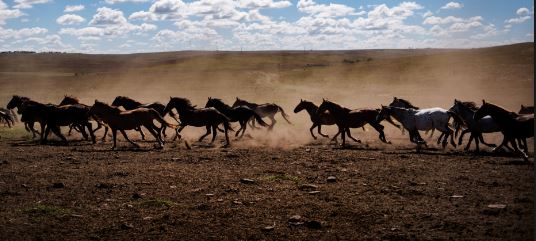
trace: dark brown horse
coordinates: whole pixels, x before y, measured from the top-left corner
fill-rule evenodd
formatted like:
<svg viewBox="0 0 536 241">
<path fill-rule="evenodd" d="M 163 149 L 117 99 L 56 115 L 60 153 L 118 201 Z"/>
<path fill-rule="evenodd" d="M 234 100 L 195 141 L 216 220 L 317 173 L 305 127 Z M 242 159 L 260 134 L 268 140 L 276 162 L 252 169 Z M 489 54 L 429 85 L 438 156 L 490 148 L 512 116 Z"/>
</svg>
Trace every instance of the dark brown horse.
<svg viewBox="0 0 536 241">
<path fill-rule="evenodd" d="M 383 131 L 384 127 L 377 118 L 379 111 L 375 109 L 362 109 L 352 110 L 332 102 L 324 99 L 322 103 L 318 108 L 317 113 L 320 114 L 329 111 L 332 115 L 339 130 L 332 140 L 336 140 L 337 137 L 340 133 L 342 136 L 342 146 L 346 145 L 345 144 L 345 134 L 348 134 L 348 137 L 357 142 L 362 142 L 356 139 L 351 136 L 350 132 L 350 128 L 360 128 L 367 124 L 371 125 L 379 134 L 379 139 L 385 143 L 389 143 L 386 139 Z"/>
<path fill-rule="evenodd" d="M 232 107 L 245 106 L 246 106 L 255 111 L 259 116 L 263 118 L 266 117 L 270 118 L 271 122 L 268 129 L 272 131 L 274 124 L 275 126 L 276 121 L 274 117 L 278 112 L 281 112 L 282 117 L 290 124 L 292 123 L 287 119 L 289 117 L 288 116 L 280 106 L 276 104 L 272 103 L 258 104 L 244 100 L 240 99 L 237 97 Z M 255 128 L 255 122 L 253 118 L 252 121 L 252 127 Z"/>
<path fill-rule="evenodd" d="M 518 110 L 518 114 L 534 114 L 534 106 L 527 106 L 521 105 L 521 107 L 519 111 Z"/>
<path fill-rule="evenodd" d="M 77 97 L 65 95 L 63 100 L 60 102 L 59 106 L 72 105 L 80 105 L 84 107 L 89 111 L 90 107 L 90 106 L 80 103 L 79 99 Z M 97 128 L 96 128 L 92 131 L 95 132 L 100 129 L 104 126 L 105 130 L 104 134 L 101 141 L 105 141 L 106 136 L 108 132 L 108 128 L 107 126 L 102 124 L 103 123 L 94 116 L 92 116 L 92 118 L 97 124 Z M 80 126 L 71 125 L 68 134 L 70 136 L 73 129 L 77 130 L 78 132 L 82 133 L 81 128 L 84 128 Z"/>
<path fill-rule="evenodd" d="M 502 143 L 493 150 L 496 150 L 510 143 L 514 149 L 514 151 L 521 154 L 525 161 L 528 161 L 527 150 L 524 151 L 519 149 L 515 139 L 521 138 L 524 140 L 534 136 L 534 114 L 520 115 L 514 112 L 509 111 L 503 108 L 483 100 L 483 104 L 475 113 L 473 118 L 477 121 L 488 115 L 492 117 L 499 126 L 504 137 Z"/>
<path fill-rule="evenodd" d="M 230 119 L 214 108 L 202 108 L 196 109 L 187 98 L 171 97 L 165 108 L 164 113 L 169 113 L 173 108 L 178 112 L 180 123 L 178 133 L 187 126 L 206 127 L 207 132 L 197 140 L 200 142 L 212 132 L 213 137 L 211 143 L 213 143 L 217 134 L 217 128 L 219 124 L 223 124 L 226 142 L 225 147 L 231 145 L 228 136 L 228 130 L 232 130 L 229 123 Z M 178 135 L 179 139 L 180 135 Z"/>
<path fill-rule="evenodd" d="M 43 136 L 45 128 L 45 113 L 39 112 L 44 109 L 45 104 L 40 103 L 29 99 L 31 98 L 15 95 L 14 95 L 7 105 L 7 109 L 12 110 L 17 107 L 17 113 L 21 114 L 21 122 L 23 122 L 27 131 L 32 133 L 34 139 L 36 136 L 36 134 L 40 135 L 40 139 L 43 139 Z M 34 127 L 35 121 L 39 123 L 41 127 L 41 131 L 36 131 Z"/>
<path fill-rule="evenodd" d="M 82 105 L 78 104 L 74 105 L 57 106 L 55 105 L 35 106 L 33 111 L 44 113 L 44 117 L 46 126 L 45 133 L 40 143 L 46 143 L 50 130 L 59 137 L 60 137 L 65 144 L 67 144 L 67 140 L 61 133 L 60 126 L 68 126 L 72 125 L 79 126 L 83 136 L 87 141 L 87 134 L 84 129 L 87 128 L 89 132 L 92 142 L 96 143 L 92 125 L 89 121 L 90 118 L 89 109 Z"/>
<path fill-rule="evenodd" d="M 2 108 L 0 108 L 0 123 L 3 123 L 5 127 L 6 126 L 10 128 L 15 124 L 15 120 L 16 115 L 14 115 L 13 111 Z"/>
<path fill-rule="evenodd" d="M 318 134 L 324 137 L 329 138 L 329 136 L 322 133 L 321 128 L 322 125 L 332 125 L 336 124 L 335 118 L 328 112 L 318 113 L 318 106 L 311 102 L 306 100 L 300 100 L 300 103 L 294 108 L 294 113 L 298 113 L 303 110 L 304 110 L 308 113 L 311 120 L 313 124 L 310 128 L 310 133 L 315 140 L 318 138 L 314 135 L 313 130 L 316 126 Z"/>
<path fill-rule="evenodd" d="M 162 139 L 159 130 L 161 129 L 152 122 L 156 120 L 162 124 L 172 128 L 176 128 L 174 125 L 167 123 L 159 113 L 153 109 L 147 108 L 139 108 L 127 111 L 122 111 L 118 108 L 95 100 L 94 104 L 90 109 L 90 114 L 95 115 L 109 126 L 112 130 L 113 144 L 112 149 L 116 148 L 117 131 L 120 131 L 124 138 L 134 146 L 139 147 L 139 145 L 129 139 L 125 131 L 135 129 L 144 126 L 154 137 L 158 145 L 157 148 L 163 148 L 164 141 Z"/>
<path fill-rule="evenodd" d="M 213 107 L 229 118 L 229 122 L 239 122 L 240 126 L 240 130 L 236 131 L 235 136 L 238 136 L 242 130 L 241 138 L 243 136 L 246 130 L 248 121 L 253 118 L 263 127 L 268 126 L 257 113 L 248 107 L 242 106 L 232 107 L 224 103 L 221 99 L 209 97 L 207 102 L 205 108 Z"/>
<path fill-rule="evenodd" d="M 162 104 L 158 102 L 151 103 L 147 104 L 143 104 L 131 98 L 124 96 L 117 96 L 112 103 L 112 106 L 121 106 L 126 110 L 132 110 L 138 108 L 148 108 L 153 109 L 163 116 L 165 115 L 164 113 L 165 105 Z M 162 133 L 165 139 L 166 136 L 166 126 L 164 125 L 161 130 L 158 131 Z M 145 140 L 145 136 L 144 133 L 141 128 L 138 130 L 142 136 L 142 140 Z M 178 121 L 176 116 L 173 112 L 169 112 L 170 116 L 177 121 Z"/>
</svg>

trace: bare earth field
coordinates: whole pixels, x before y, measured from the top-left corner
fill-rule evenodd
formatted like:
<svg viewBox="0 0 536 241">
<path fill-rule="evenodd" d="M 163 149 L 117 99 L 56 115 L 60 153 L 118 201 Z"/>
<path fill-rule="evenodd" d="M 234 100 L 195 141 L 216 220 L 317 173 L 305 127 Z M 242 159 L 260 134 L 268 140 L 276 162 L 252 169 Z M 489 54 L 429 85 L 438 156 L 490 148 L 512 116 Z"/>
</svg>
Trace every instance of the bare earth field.
<svg viewBox="0 0 536 241">
<path fill-rule="evenodd" d="M 444 151 L 435 144 L 438 132 L 429 141 L 430 148 L 419 152 L 399 130 L 386 123 L 386 136 L 393 144 L 382 144 L 373 129 L 351 131 L 364 143 L 349 142 L 351 147 L 342 149 L 325 139 L 313 140 L 308 131 L 310 122 L 306 113 L 293 114 L 292 110 L 302 97 L 317 103 L 326 98 L 353 108 L 386 106 L 394 96 L 408 99 L 420 107 L 451 107 L 454 98 L 479 102 L 482 98 L 515 111 L 534 102 L 533 43 L 490 48 L 463 50 L 391 50 L 295 52 L 184 52 L 126 55 L 33 54 L 0 54 L 0 105 L 5 106 L 13 94 L 28 96 L 38 101 L 58 103 L 66 93 L 79 96 L 83 103 L 91 104 L 95 98 L 110 103 L 116 95 L 125 95 L 144 101 L 166 101 L 169 96 L 186 97 L 203 107 L 208 96 L 219 97 L 231 105 L 236 96 L 261 103 L 276 102 L 289 114 L 292 125 L 287 123 L 278 115 L 274 131 L 256 130 L 242 140 L 232 140 L 231 148 L 221 148 L 222 134 L 214 145 L 194 142 L 203 130 L 188 126 L 183 132 L 193 149 L 188 151 L 182 142 L 167 142 L 164 150 L 154 150 L 152 139 L 142 142 L 136 132 L 128 133 L 143 146 L 136 150 L 120 137 L 119 150 L 111 151 L 111 141 L 92 145 L 77 134 L 69 136 L 70 146 L 64 146 L 54 141 L 48 145 L 39 145 L 19 124 L 13 129 L 0 128 L 0 240 L 450 240 L 532 240 L 534 233 L 534 165 L 508 153 L 490 153 L 490 149 L 481 145 L 482 153 L 467 152 L 449 145 Z M 501 134 L 484 135 L 488 142 L 500 143 Z M 322 132 L 333 135 L 335 127 L 324 127 Z M 529 142 L 531 158 L 534 152 L 532 138 Z"/>
</svg>

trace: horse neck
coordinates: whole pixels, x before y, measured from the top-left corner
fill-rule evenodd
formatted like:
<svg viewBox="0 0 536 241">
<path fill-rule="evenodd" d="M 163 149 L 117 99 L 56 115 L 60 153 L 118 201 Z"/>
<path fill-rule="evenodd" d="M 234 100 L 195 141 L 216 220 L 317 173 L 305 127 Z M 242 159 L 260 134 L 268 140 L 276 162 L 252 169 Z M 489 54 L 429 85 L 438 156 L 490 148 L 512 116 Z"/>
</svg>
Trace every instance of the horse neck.
<svg viewBox="0 0 536 241">
<path fill-rule="evenodd" d="M 337 116 L 343 115 L 351 111 L 350 110 L 350 109 L 340 106 L 333 104 L 327 109 L 334 115 L 339 115 Z"/>
<path fill-rule="evenodd" d="M 474 113 L 477 112 L 470 109 L 469 108 L 462 105 L 459 105 L 458 107 L 459 113 L 458 113 L 466 122 L 470 122 L 474 121 Z"/>
<path fill-rule="evenodd" d="M 311 103 L 312 104 L 306 104 L 304 107 L 304 108 L 308 113 L 311 116 L 315 116 L 317 113 L 318 107 L 315 105 Z"/>
<path fill-rule="evenodd" d="M 511 112 L 500 107 L 495 105 L 491 105 L 491 112 L 490 110 L 487 114 L 491 116 L 495 121 L 501 121 L 511 119 Z"/>
<path fill-rule="evenodd" d="M 133 109 L 137 108 L 142 105 L 141 103 L 130 99 L 125 99 L 125 100 L 122 105 L 125 109 Z"/>
<path fill-rule="evenodd" d="M 398 108 L 394 107 L 396 108 L 391 108 L 391 116 L 395 118 L 398 121 L 404 124 L 405 120 L 410 114 L 408 110 L 409 109 L 399 108 Z"/>
</svg>

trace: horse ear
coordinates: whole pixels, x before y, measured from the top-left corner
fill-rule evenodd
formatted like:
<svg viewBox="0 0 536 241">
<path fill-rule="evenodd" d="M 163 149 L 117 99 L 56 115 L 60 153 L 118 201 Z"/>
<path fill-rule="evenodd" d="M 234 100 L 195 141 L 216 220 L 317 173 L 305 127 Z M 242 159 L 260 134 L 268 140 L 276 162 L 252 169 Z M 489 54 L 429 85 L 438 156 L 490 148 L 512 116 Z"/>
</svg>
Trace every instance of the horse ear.
<svg viewBox="0 0 536 241">
<path fill-rule="evenodd" d="M 95 103 L 99 102 L 97 101 L 99 100 L 95 99 Z"/>
<path fill-rule="evenodd" d="M 398 98 L 397 97 L 393 97 L 393 99 L 395 102 Z"/>
<path fill-rule="evenodd" d="M 482 100 L 483 104 L 486 104 L 485 100 L 483 98 Z"/>
<path fill-rule="evenodd" d="M 522 104 L 521 103 L 521 108 L 525 108 L 526 107 Z"/>
</svg>

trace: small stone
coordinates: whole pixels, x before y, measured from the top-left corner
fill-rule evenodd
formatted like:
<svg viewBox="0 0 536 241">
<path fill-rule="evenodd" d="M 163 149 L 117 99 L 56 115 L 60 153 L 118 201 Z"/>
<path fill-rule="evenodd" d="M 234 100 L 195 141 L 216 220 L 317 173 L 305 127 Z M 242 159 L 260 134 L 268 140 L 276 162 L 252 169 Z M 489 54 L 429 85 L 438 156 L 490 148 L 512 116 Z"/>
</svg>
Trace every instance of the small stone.
<svg viewBox="0 0 536 241">
<path fill-rule="evenodd" d="M 137 193 L 133 193 L 135 194 L 132 194 L 131 198 L 135 200 L 140 199 L 142 198 L 141 194 Z"/>
<path fill-rule="evenodd" d="M 141 218 L 144 220 L 150 220 L 153 218 L 149 216 Z"/>
<path fill-rule="evenodd" d="M 255 180 L 251 179 L 244 178 L 240 179 L 240 182 L 244 184 L 254 184 L 255 182 Z"/>
<path fill-rule="evenodd" d="M 491 204 L 486 207 L 490 208 L 497 209 L 502 209 L 506 208 L 506 205 L 504 204 Z"/>
<path fill-rule="evenodd" d="M 216 200 L 219 202 L 223 202 L 225 200 L 221 198 L 220 198 Z"/>
<path fill-rule="evenodd" d="M 233 204 L 240 205 L 244 204 L 240 201 L 236 200 L 235 200 L 234 199 Z"/>
<path fill-rule="evenodd" d="M 309 191 L 308 194 L 314 195 L 320 193 L 320 191 Z"/>
<path fill-rule="evenodd" d="M 176 189 L 178 187 L 174 185 L 173 185 L 169 187 L 172 189 Z"/>
<path fill-rule="evenodd" d="M 334 176 L 329 176 L 328 178 L 327 176 L 327 181 L 328 183 L 332 183 L 337 181 L 337 178 Z"/>
<path fill-rule="evenodd" d="M 182 158 L 175 157 L 171 159 L 173 160 L 171 161 L 180 161 L 181 159 Z"/>
<path fill-rule="evenodd" d="M 273 231 L 275 228 L 275 223 L 272 225 L 263 227 L 262 230 L 265 231 Z"/>
<path fill-rule="evenodd" d="M 214 195 L 216 194 L 208 193 L 204 195 L 208 198 L 215 196 Z"/>
<path fill-rule="evenodd" d="M 132 224 L 124 223 L 122 224 L 121 225 L 121 229 L 126 230 L 135 228 L 134 227 Z"/>
<path fill-rule="evenodd" d="M 313 184 L 303 184 L 299 186 L 298 189 L 301 190 L 305 191 L 306 190 L 314 190 L 318 188 L 319 187 Z"/>
<path fill-rule="evenodd" d="M 453 195 L 449 197 L 453 198 L 462 198 L 465 196 L 459 195 Z"/>
<path fill-rule="evenodd" d="M 305 222 L 306 226 L 307 227 L 311 229 L 321 229 L 322 226 L 320 222 L 319 221 L 311 220 Z"/>
<path fill-rule="evenodd" d="M 294 215 L 290 217 L 288 221 L 289 222 L 300 222 L 302 218 L 300 215 Z"/>
<path fill-rule="evenodd" d="M 56 188 L 65 188 L 65 184 L 61 182 L 57 183 L 53 183 L 53 186 L 51 187 Z"/>
</svg>

